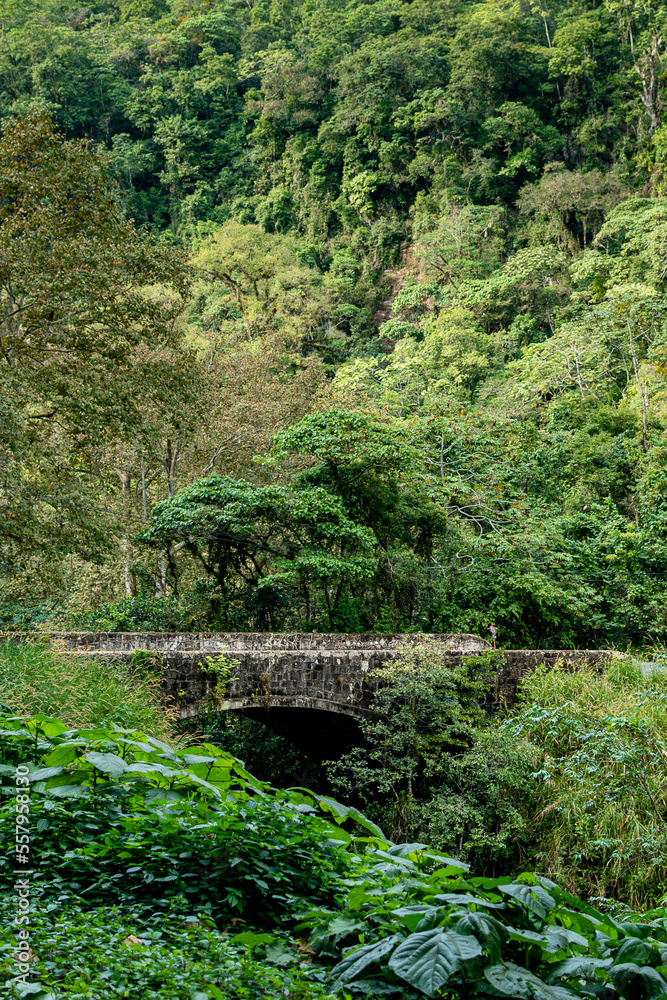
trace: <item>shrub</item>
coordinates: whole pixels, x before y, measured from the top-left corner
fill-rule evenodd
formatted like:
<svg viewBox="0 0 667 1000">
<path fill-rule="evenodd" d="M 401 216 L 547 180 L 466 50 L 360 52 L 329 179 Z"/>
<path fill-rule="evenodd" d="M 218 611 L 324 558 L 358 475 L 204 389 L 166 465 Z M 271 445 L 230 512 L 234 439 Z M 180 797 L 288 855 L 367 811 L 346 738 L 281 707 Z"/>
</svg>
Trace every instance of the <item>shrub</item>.
<svg viewBox="0 0 667 1000">
<path fill-rule="evenodd" d="M 514 879 L 471 875 L 466 865 L 418 843 L 393 844 L 356 810 L 299 790 L 275 792 L 253 779 L 235 759 L 211 746 L 176 750 L 148 735 L 118 728 L 70 731 L 55 719 L 2 717 L 1 721 L 3 866 L 13 866 L 13 778 L 16 761 L 27 761 L 31 786 L 31 829 L 38 832 L 31 845 L 36 897 L 41 897 L 32 944 L 50 958 L 37 961 L 44 988 L 68 997 L 192 998 L 203 1000 L 266 1000 L 271 994 L 296 1000 L 334 994 L 386 996 L 389 1000 L 511 998 L 550 1000 L 596 996 L 642 1000 L 667 994 L 667 908 L 621 921 L 588 905 L 542 876 L 525 873 Z M 231 912 L 265 928 L 260 934 L 249 926 L 225 939 L 217 932 L 216 919 L 228 920 Z M 10 926 L 1 954 L 6 971 L 18 942 Z M 299 945 L 306 933 L 313 966 L 300 965 Z M 87 931 L 84 956 L 72 955 L 72 943 L 82 940 Z M 350 822 L 362 827 L 362 837 L 344 829 Z M 0 905 L 7 912 L 11 904 L 6 894 Z M 239 964 L 238 945 L 246 951 Z M 259 972 L 257 958 L 268 968 Z"/>
<path fill-rule="evenodd" d="M 516 870 L 531 851 L 524 815 L 532 787 L 534 751 L 500 733 L 480 706 L 490 674 L 497 670 L 496 653 L 464 658 L 458 670 L 447 665 L 439 645 L 427 642 L 405 649 L 399 659 L 375 674 L 383 684 L 374 699 L 377 715 L 361 723 L 365 743 L 329 765 L 329 776 L 335 791 L 351 797 L 394 837 L 423 840 L 488 872 Z"/>
<path fill-rule="evenodd" d="M 159 597 L 145 594 L 126 598 L 114 603 L 106 602 L 98 609 L 77 613 L 71 617 L 70 623 L 74 628 L 93 631 L 125 632 L 142 631 L 197 631 L 216 626 L 210 603 L 199 588 L 180 597 L 173 596 Z"/>
</svg>

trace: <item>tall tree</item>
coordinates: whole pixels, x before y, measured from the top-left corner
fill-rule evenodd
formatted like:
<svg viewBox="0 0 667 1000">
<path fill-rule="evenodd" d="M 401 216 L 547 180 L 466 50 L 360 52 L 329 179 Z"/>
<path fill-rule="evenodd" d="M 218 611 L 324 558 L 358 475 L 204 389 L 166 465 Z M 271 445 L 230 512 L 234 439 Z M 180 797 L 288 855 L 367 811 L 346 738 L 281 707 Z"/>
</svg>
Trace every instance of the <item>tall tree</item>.
<svg viewBox="0 0 667 1000">
<path fill-rule="evenodd" d="M 142 391 L 149 384 L 164 405 L 179 392 L 187 362 L 165 364 L 164 350 L 178 343 L 174 321 L 182 306 L 188 282 L 182 253 L 138 229 L 120 215 L 109 188 L 107 156 L 86 140 L 64 141 L 44 112 L 34 112 L 23 118 L 6 120 L 0 147 L 0 381 L 5 417 L 0 428 L 0 530 L 7 561 L 59 545 L 88 553 L 102 542 L 104 514 L 96 509 L 89 483 L 92 454 L 107 441 L 142 436 L 149 424 L 141 401 Z"/>
</svg>

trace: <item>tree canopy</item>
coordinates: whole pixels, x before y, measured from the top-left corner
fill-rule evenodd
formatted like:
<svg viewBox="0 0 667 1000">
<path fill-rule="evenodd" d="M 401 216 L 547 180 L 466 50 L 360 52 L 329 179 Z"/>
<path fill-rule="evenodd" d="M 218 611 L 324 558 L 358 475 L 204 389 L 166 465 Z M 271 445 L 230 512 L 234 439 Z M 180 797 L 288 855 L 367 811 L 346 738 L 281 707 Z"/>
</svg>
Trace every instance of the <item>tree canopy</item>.
<svg viewBox="0 0 667 1000">
<path fill-rule="evenodd" d="M 0 149 L 3 378 L 4 597 L 10 607 L 47 606 L 70 622 L 84 607 L 108 621 L 142 621 L 197 622 L 199 626 L 438 630 L 500 631 L 501 643 L 554 646 L 664 641 L 665 533 L 665 235 L 664 10 L 606 3 L 530 5 L 441 0 L 287 3 L 91 3 L 9 4 L 0 41 Z"/>
</svg>

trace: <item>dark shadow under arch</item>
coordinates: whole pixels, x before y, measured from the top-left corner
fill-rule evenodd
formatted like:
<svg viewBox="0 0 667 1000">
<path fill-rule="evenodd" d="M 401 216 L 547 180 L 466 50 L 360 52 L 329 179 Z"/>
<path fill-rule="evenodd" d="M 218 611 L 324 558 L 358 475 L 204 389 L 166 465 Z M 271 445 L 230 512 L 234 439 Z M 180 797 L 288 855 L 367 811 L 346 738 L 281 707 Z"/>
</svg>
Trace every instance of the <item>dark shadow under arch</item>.
<svg viewBox="0 0 667 1000">
<path fill-rule="evenodd" d="M 314 761 L 336 760 L 352 747 L 360 745 L 363 741 L 357 713 L 330 708 L 327 702 L 323 702 L 321 707 L 317 704 L 284 704 L 272 698 L 268 705 L 229 703 L 224 706 L 226 711 L 241 712 L 247 717 L 254 719 L 290 741 Z"/>
</svg>

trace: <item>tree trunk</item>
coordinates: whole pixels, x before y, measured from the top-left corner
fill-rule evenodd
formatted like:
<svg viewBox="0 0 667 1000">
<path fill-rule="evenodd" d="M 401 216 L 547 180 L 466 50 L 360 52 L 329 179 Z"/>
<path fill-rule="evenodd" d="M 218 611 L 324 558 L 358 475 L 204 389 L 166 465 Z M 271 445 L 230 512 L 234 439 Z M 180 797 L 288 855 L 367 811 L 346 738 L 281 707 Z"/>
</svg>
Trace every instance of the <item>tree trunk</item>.
<svg viewBox="0 0 667 1000">
<path fill-rule="evenodd" d="M 658 85 L 657 65 L 663 40 L 654 30 L 650 48 L 646 49 L 643 54 L 645 61 L 645 66 L 640 65 L 635 57 L 632 33 L 630 33 L 630 43 L 634 67 L 640 78 L 642 89 L 641 99 L 646 115 L 650 118 L 649 135 L 659 126 L 659 115 L 660 105 Z"/>
<path fill-rule="evenodd" d="M 162 463 L 167 476 L 168 497 L 172 498 L 175 493 L 175 480 L 178 462 L 180 455 L 180 446 L 178 441 L 172 446 L 172 440 L 167 438 L 165 454 Z M 155 597 L 165 597 L 167 593 L 168 565 L 169 560 L 167 552 L 163 550 L 160 555 L 157 574 L 155 578 Z"/>
<path fill-rule="evenodd" d="M 639 390 L 642 409 L 643 435 L 643 447 L 646 452 L 648 449 L 647 431 L 648 421 L 648 411 L 649 407 L 648 386 L 642 383 L 640 376 L 635 345 L 630 324 L 628 324 L 629 339 L 630 351 L 632 359 L 635 376 Z"/>
<path fill-rule="evenodd" d="M 132 569 L 132 547 L 129 535 L 125 534 L 121 540 L 121 546 L 125 592 L 127 597 L 135 597 L 137 593 L 137 584 L 136 577 Z M 116 469 L 122 488 L 124 521 L 126 529 L 129 527 L 131 519 L 131 468 L 128 462 L 123 470 Z"/>
</svg>

